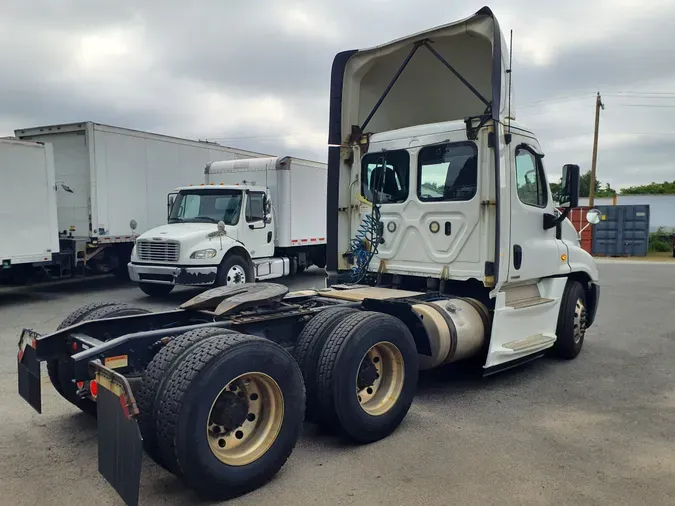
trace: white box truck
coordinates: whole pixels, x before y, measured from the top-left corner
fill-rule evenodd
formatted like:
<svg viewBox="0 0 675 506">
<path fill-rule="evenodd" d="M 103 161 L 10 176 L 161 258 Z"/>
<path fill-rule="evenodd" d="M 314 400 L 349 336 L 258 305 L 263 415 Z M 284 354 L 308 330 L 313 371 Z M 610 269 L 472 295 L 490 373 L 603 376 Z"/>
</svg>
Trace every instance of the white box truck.
<svg viewBox="0 0 675 506">
<path fill-rule="evenodd" d="M 59 252 L 59 244 L 56 219 L 56 195 L 54 191 L 55 180 L 52 148 L 50 144 L 23 141 L 11 138 L 1 138 L 0 146 L 0 279 L 19 283 L 28 278 L 27 274 L 36 265 L 46 265 L 52 261 L 52 255 Z"/>
<path fill-rule="evenodd" d="M 179 188 L 168 197 L 172 203 L 167 224 L 148 231 L 138 237 L 129 265 L 129 275 L 146 294 L 153 296 L 167 295 L 175 285 L 231 285 L 292 275 L 311 265 L 325 267 L 326 181 L 327 164 L 289 157 L 268 157 L 214 162 L 206 166 L 204 183 Z"/>
<path fill-rule="evenodd" d="M 230 160 L 261 156 L 260 154 L 231 148 L 210 142 L 194 141 L 89 122 L 19 129 L 15 131 L 16 137 L 25 140 L 47 142 L 53 144 L 57 215 L 54 227 L 58 231 L 61 253 L 55 256 L 47 274 L 55 278 L 94 272 L 101 273 L 113 272 L 125 276 L 134 240 L 137 235 L 165 222 L 167 193 L 200 177 L 206 164 L 214 160 Z"/>
</svg>

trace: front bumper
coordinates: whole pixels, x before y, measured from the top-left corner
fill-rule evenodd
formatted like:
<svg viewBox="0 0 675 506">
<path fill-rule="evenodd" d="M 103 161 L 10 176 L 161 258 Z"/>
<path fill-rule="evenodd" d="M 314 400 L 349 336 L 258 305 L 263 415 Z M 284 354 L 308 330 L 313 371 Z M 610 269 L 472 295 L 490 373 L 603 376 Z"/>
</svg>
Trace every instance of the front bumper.
<svg viewBox="0 0 675 506">
<path fill-rule="evenodd" d="M 212 285 L 216 280 L 218 270 L 218 266 L 190 267 L 163 265 L 155 265 L 141 264 L 130 262 L 128 265 L 128 271 L 131 280 L 137 282 L 176 285 L 188 285 L 195 286 Z"/>
</svg>

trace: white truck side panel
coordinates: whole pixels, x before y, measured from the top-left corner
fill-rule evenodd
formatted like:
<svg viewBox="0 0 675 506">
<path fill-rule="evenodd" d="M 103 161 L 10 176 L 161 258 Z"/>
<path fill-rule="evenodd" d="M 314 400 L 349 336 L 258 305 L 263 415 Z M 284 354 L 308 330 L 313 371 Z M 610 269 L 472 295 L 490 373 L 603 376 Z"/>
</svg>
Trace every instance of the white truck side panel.
<svg viewBox="0 0 675 506">
<path fill-rule="evenodd" d="M 293 246 L 301 245 L 326 244 L 326 218 L 327 166 L 324 164 L 293 158 L 290 164 L 290 226 L 291 230 L 290 241 Z"/>
<path fill-rule="evenodd" d="M 166 223 L 167 215 L 167 194 L 177 187 L 202 180 L 206 163 L 216 160 L 229 160 L 261 156 L 256 153 L 236 150 L 202 142 L 192 141 L 94 124 L 94 172 L 96 176 L 96 204 L 92 219 L 94 230 L 101 236 L 122 236 L 131 234 L 129 223 L 132 218 L 138 223 L 137 234 Z"/>
<path fill-rule="evenodd" d="M 58 230 L 63 231 L 75 227 L 74 237 L 112 238 L 112 242 L 119 242 L 116 238 L 131 240 L 130 220 L 134 219 L 138 224 L 135 234 L 139 234 L 166 222 L 166 195 L 176 187 L 203 180 L 204 168 L 211 161 L 264 156 L 259 154 L 210 143 L 194 141 L 93 123 L 86 122 L 67 125 L 57 125 L 17 130 L 16 135 L 22 139 L 53 143 L 54 149 L 55 179 L 71 189 L 71 194 L 57 184 Z"/>
<path fill-rule="evenodd" d="M 21 135 L 22 139 L 27 140 L 51 143 L 53 147 L 55 180 L 57 189 L 56 193 L 58 224 L 58 231 L 70 231 L 71 226 L 75 228 L 72 236 L 79 237 L 89 237 L 90 191 L 90 185 L 89 156 L 86 137 L 84 129 L 80 126 L 76 128 L 67 128 L 57 131 L 50 131 L 46 129 L 38 129 L 46 131 L 25 136 Z M 65 190 L 62 185 L 68 186 L 72 193 Z"/>
<path fill-rule="evenodd" d="M 14 264 L 50 261 L 53 253 L 59 252 L 56 196 L 54 190 L 55 179 L 54 174 L 53 152 L 52 145 L 6 139 L 0 139 L 0 247 L 0 261 L 9 260 Z"/>
<path fill-rule="evenodd" d="M 287 247 L 326 243 L 326 211 L 325 207 L 327 168 L 326 164 L 289 157 L 270 157 L 265 160 L 261 159 L 214 166 L 206 179 L 207 183 L 241 184 L 246 183 L 259 186 L 267 186 L 271 197 L 276 223 L 275 247 Z"/>
</svg>

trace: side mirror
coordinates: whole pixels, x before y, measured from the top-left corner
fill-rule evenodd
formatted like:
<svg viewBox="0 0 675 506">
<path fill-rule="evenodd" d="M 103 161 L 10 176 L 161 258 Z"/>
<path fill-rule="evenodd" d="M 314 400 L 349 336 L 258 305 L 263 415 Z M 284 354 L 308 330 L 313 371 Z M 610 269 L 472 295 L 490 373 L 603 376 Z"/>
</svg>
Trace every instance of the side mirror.
<svg viewBox="0 0 675 506">
<path fill-rule="evenodd" d="M 135 231 L 137 227 L 137 223 L 136 220 L 132 219 L 129 225 L 132 231 Z"/>
<path fill-rule="evenodd" d="M 225 232 L 225 224 L 222 220 L 217 223 L 217 229 L 220 234 L 224 234 Z"/>
<path fill-rule="evenodd" d="M 580 166 L 573 164 L 567 164 L 563 166 L 562 173 L 562 187 L 560 197 L 560 207 L 567 208 L 573 208 L 578 207 L 579 201 L 580 171 Z"/>
<path fill-rule="evenodd" d="M 598 224 L 601 220 L 602 213 L 597 209 L 590 209 L 586 214 L 586 220 L 590 225 L 594 225 Z"/>
</svg>

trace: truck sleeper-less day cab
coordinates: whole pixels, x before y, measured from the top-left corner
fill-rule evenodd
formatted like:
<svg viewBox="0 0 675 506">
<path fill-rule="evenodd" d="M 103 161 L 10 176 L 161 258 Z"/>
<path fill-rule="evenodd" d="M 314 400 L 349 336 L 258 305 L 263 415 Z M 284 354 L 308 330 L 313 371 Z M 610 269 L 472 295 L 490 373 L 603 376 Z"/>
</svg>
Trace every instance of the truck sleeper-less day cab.
<svg viewBox="0 0 675 506">
<path fill-rule="evenodd" d="M 505 44 L 496 19 L 487 7 L 471 17 L 372 49 L 339 53 L 333 63 L 330 108 L 327 219 L 327 254 L 328 288 L 290 293 L 281 285 L 262 283 L 221 287 L 204 292 L 174 311 L 153 313 L 123 305 L 90 305 L 72 314 L 57 332 L 41 336 L 25 329 L 19 345 L 19 390 L 34 408 L 40 409 L 39 361 L 46 361 L 55 387 L 78 407 L 98 412 L 100 471 L 130 505 L 138 501 L 141 449 L 203 495 L 223 499 L 260 487 L 279 470 L 295 447 L 304 416 L 359 443 L 368 443 L 385 437 L 399 426 L 413 401 L 419 371 L 464 359 L 481 359 L 486 375 L 548 353 L 568 360 L 577 356 L 598 308 L 598 273 L 593 259 L 581 249 L 574 227 L 554 208 L 542 161 L 542 149 L 533 134 L 508 118 Z M 578 199 L 579 166 L 569 165 L 563 170 L 565 204 L 568 210 Z"/>
<path fill-rule="evenodd" d="M 301 272 L 312 264 L 325 268 L 325 232 L 326 164 L 289 157 L 262 157 L 242 160 L 211 162 L 205 166 L 205 183 L 178 188 L 170 194 L 168 224 L 150 230 L 138 237 L 128 266 L 130 276 L 146 294 L 153 296 L 167 295 L 177 285 L 204 286 L 226 286 L 281 277 Z"/>
</svg>

